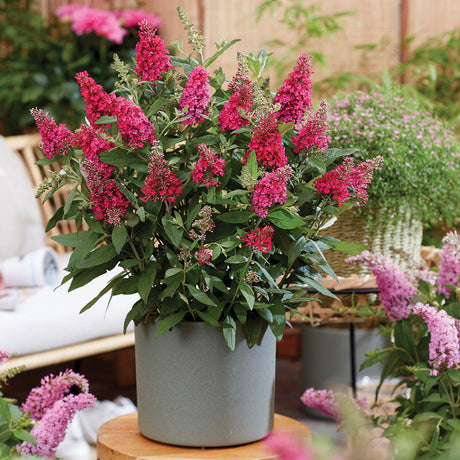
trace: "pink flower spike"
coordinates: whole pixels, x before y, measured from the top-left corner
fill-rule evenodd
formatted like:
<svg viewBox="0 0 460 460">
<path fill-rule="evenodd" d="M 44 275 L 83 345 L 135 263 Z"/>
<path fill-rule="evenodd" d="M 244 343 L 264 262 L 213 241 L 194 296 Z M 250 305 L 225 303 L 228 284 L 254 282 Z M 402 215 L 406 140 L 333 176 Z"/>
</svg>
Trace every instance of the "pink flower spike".
<svg viewBox="0 0 460 460">
<path fill-rule="evenodd" d="M 37 126 L 42 140 L 41 147 L 46 157 L 52 159 L 58 155 L 62 155 L 64 156 L 72 150 L 72 142 L 75 135 L 62 124 L 57 125 L 57 124 L 48 112 L 34 108 L 30 111 L 35 120 Z"/>
<path fill-rule="evenodd" d="M 246 84 L 235 90 L 229 101 L 227 101 L 219 114 L 219 125 L 222 131 L 228 131 L 237 130 L 244 126 L 251 124 L 249 120 L 241 116 L 239 112 L 240 108 L 248 117 L 253 108 L 253 99 L 252 101 L 253 88 L 250 84 Z"/>
<path fill-rule="evenodd" d="M 253 136 L 248 146 L 247 154 L 243 161 L 243 165 L 246 163 L 253 149 L 255 152 L 258 163 L 264 166 L 282 167 L 287 164 L 287 159 L 284 148 L 281 135 L 279 131 L 275 112 L 270 112 L 260 120 L 254 131 Z"/>
<path fill-rule="evenodd" d="M 182 121 L 183 124 L 188 125 L 192 125 L 204 120 L 203 115 L 208 114 L 208 107 L 210 100 L 210 93 L 208 81 L 209 75 L 205 68 L 201 66 L 197 66 L 192 71 L 182 93 L 179 104 L 179 109 L 182 110 L 186 109 L 185 114 L 188 118 Z"/>
<path fill-rule="evenodd" d="M 257 215 L 263 218 L 267 215 L 270 207 L 275 203 L 284 204 L 287 199 L 287 183 L 292 173 L 292 168 L 288 165 L 270 172 L 267 172 L 261 180 L 256 185 L 252 197 L 253 209 Z"/>
<path fill-rule="evenodd" d="M 447 285 L 459 287 L 460 267 L 460 235 L 455 231 L 453 231 L 448 233 L 442 240 L 444 244 L 441 250 L 441 259 L 439 269 L 438 281 L 437 284 L 439 293 L 444 294 L 447 298 L 450 297 L 453 291 L 452 288 L 447 287 Z"/>
<path fill-rule="evenodd" d="M 418 303 L 413 310 L 414 314 L 422 317 L 426 323 L 430 332 L 429 356 L 430 364 L 435 368 L 431 370 L 430 375 L 437 375 L 438 372 L 450 368 L 458 369 L 460 362 L 460 352 L 458 336 L 458 332 L 454 318 L 450 317 L 444 310 L 440 310 L 427 304 Z"/>
<path fill-rule="evenodd" d="M 304 53 L 300 55 L 296 65 L 274 98 L 274 104 L 280 103 L 281 107 L 277 114 L 280 122 L 285 123 L 293 122 L 297 124 L 302 121 L 305 111 L 312 105 L 311 96 L 312 83 L 310 78 L 313 72 L 311 61 L 311 56 Z"/>
<path fill-rule="evenodd" d="M 195 257 L 200 265 L 203 266 L 203 265 L 207 265 L 210 263 L 212 255 L 212 250 L 204 248 L 201 248 L 195 255 Z"/>
<path fill-rule="evenodd" d="M 297 437 L 294 433 L 286 431 L 274 430 L 264 441 L 265 449 L 269 452 L 277 455 L 280 460 L 314 460 L 315 456 L 308 446 L 304 445 L 299 437 Z"/>
<path fill-rule="evenodd" d="M 307 121 L 300 129 L 297 135 L 291 139 L 296 147 L 294 151 L 298 153 L 302 150 L 313 148 L 321 150 L 326 150 L 331 139 L 327 134 L 328 127 L 327 118 L 327 105 L 325 101 L 322 101 L 318 110 L 310 114 Z"/>
<path fill-rule="evenodd" d="M 139 74 L 141 81 L 148 81 L 154 84 L 155 81 L 162 79 L 163 74 L 168 70 L 172 68 L 167 48 L 163 39 L 155 34 L 156 30 L 146 19 L 141 21 L 139 28 L 139 41 L 136 45 L 136 63 L 134 70 Z"/>
<path fill-rule="evenodd" d="M 203 144 L 198 145 L 198 151 L 200 154 L 200 158 L 194 168 L 192 174 L 192 180 L 196 183 L 200 183 L 208 187 L 217 187 L 221 184 L 215 178 L 215 176 L 224 176 L 225 160 L 221 158 L 218 158 L 217 153 L 210 148 Z"/>
</svg>

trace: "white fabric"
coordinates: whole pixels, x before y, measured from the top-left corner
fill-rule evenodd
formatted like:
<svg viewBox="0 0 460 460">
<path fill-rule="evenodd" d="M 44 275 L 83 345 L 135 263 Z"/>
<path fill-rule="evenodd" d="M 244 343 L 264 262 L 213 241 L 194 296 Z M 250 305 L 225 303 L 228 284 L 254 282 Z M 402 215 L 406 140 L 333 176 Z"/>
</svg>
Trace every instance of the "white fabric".
<svg viewBox="0 0 460 460">
<path fill-rule="evenodd" d="M 0 311 L 0 349 L 21 355 L 53 349 L 111 335 L 122 333 L 125 316 L 132 306 L 138 299 L 137 295 L 124 295 L 114 296 L 107 308 L 110 297 L 109 292 L 105 295 L 91 308 L 82 314 L 78 314 L 82 307 L 102 290 L 110 279 L 122 269 L 118 268 L 94 280 L 86 286 L 70 292 L 67 291 L 69 284 L 59 287 L 48 286 L 40 288 L 32 295 L 27 294 L 22 297 L 22 301 L 17 305 L 14 311 Z M 60 279 L 67 273 L 61 269 Z M 131 323 L 128 330 L 132 330 L 133 324 Z"/>
<path fill-rule="evenodd" d="M 0 135 L 0 260 L 21 255 L 43 246 L 45 235 L 42 222 L 38 200 L 34 197 L 34 191 L 26 169 L 19 155 L 11 150 Z"/>
</svg>

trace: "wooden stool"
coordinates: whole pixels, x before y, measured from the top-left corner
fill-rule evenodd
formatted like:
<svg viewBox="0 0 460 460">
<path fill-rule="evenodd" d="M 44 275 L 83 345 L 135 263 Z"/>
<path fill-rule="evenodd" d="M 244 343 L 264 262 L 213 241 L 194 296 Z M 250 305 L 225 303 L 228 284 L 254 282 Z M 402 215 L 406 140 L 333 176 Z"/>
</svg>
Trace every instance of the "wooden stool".
<svg viewBox="0 0 460 460">
<path fill-rule="evenodd" d="M 137 414 L 134 413 L 118 417 L 107 422 L 99 429 L 97 443 L 97 460 L 159 460 L 163 459 L 176 460 L 201 459 L 202 460 L 217 459 L 240 460 L 253 460 L 274 459 L 278 457 L 267 452 L 262 441 L 252 443 L 234 447 L 216 448 L 195 448 L 181 447 L 158 443 L 150 440 L 139 433 L 137 421 Z M 311 441 L 311 430 L 301 422 L 276 414 L 274 421 L 274 429 L 289 431 L 295 433 L 309 445 Z"/>
</svg>

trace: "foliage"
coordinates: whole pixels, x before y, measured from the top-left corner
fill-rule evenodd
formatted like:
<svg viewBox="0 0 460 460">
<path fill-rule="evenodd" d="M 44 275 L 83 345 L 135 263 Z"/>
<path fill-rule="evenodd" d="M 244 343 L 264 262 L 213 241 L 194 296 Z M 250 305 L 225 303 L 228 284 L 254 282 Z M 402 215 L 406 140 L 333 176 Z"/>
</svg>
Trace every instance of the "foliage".
<svg viewBox="0 0 460 460">
<path fill-rule="evenodd" d="M 295 41 L 278 39 L 269 40 L 265 45 L 271 47 L 277 47 L 284 50 L 280 56 L 272 55 L 270 60 L 274 63 L 278 78 L 281 78 L 292 65 L 296 57 L 300 50 L 311 49 L 311 41 L 315 38 L 323 38 L 327 37 L 334 39 L 337 32 L 344 30 L 340 23 L 343 17 L 353 13 L 346 11 L 330 14 L 325 14 L 321 12 L 321 7 L 315 4 L 305 5 L 305 0 L 290 0 L 286 2 L 279 0 L 264 0 L 257 6 L 257 23 L 267 13 L 273 17 L 282 13 L 281 25 L 289 31 L 295 32 Z M 325 70 L 327 69 L 326 59 L 323 53 L 318 51 L 312 51 L 311 54 L 315 61 Z"/>
<path fill-rule="evenodd" d="M 77 127 L 82 120 L 79 118 L 84 108 L 79 96 L 79 88 L 73 77 L 76 73 L 86 68 L 91 68 L 94 76 L 108 88 L 113 88 L 116 75 L 109 68 L 113 53 L 118 53 L 123 59 L 130 60 L 134 54 L 134 46 L 136 41 L 135 28 L 131 27 L 127 30 L 122 43 L 117 43 L 93 32 L 87 32 L 79 35 L 72 30 L 70 22 L 61 20 L 54 16 L 47 22 L 35 8 L 33 0 L 0 0 L 0 16 L 2 23 L 0 30 L 0 104 L 2 108 L 0 119 L 0 129 L 4 135 L 20 134 L 33 125 L 33 120 L 29 112 L 32 107 L 41 106 L 70 126 Z"/>
<path fill-rule="evenodd" d="M 362 365 L 362 369 L 379 362 L 383 365 L 380 384 L 377 389 L 376 398 L 383 380 L 388 378 L 397 379 L 398 383 L 394 389 L 396 409 L 394 415 L 375 417 L 375 423 L 385 428 L 383 434 L 393 442 L 397 459 L 447 458 L 454 453 L 451 449 L 458 446 L 460 431 L 458 416 L 460 404 L 460 358 L 458 333 L 460 314 L 460 236 L 453 231 L 444 238 L 439 271 L 413 273 L 411 282 L 416 294 L 408 299 L 395 294 L 385 307 L 386 310 L 399 309 L 398 302 L 404 304 L 407 312 L 391 323 L 392 346 L 386 349 L 370 352 Z M 391 277 L 386 276 L 389 269 L 370 262 L 382 291 L 395 291 L 395 284 L 391 284 Z M 411 445 L 411 453 L 404 450 L 407 444 Z M 393 273 L 400 279 L 400 274 Z"/>
<path fill-rule="evenodd" d="M 61 219 L 74 219 L 79 227 L 84 221 L 89 229 L 53 238 L 59 242 L 74 248 L 64 282 L 71 281 L 70 290 L 79 288 L 118 264 L 120 271 L 96 298 L 81 309 L 87 310 L 106 292 L 117 295 L 138 293 L 139 298 L 126 317 L 125 326 L 151 318 L 159 321 L 158 335 L 184 320 L 204 321 L 206 325 L 220 327 L 230 348 L 234 347 L 237 322 L 242 325 L 249 347 L 256 344 L 268 326 L 279 340 L 283 335 L 287 313 L 294 312 L 307 299 L 303 286 L 308 285 L 329 296 L 319 281 L 323 272 L 335 277 L 323 253 L 335 243 L 331 238 L 318 236 L 318 231 L 337 211 L 338 205 L 331 193 L 318 193 L 314 183 L 352 150 L 327 149 L 325 104 L 310 113 L 309 57 L 302 55 L 295 73 L 299 86 L 289 94 L 289 86 L 279 93 L 280 103 L 275 104 L 262 75 L 268 56 L 264 50 L 256 56 L 239 55 L 237 72 L 228 86 L 221 67 L 209 76 L 206 68 L 237 41 L 218 43 L 216 53 L 204 61 L 202 57 L 203 39 L 179 8 L 181 20 L 189 31 L 194 54 L 169 57 L 161 39 L 146 26 L 141 29 L 136 65 L 133 69 L 114 58 L 119 75 L 118 92 L 127 98 L 105 93 L 86 72 L 78 75 L 86 105 L 88 124 L 82 125 L 75 135 L 40 111 L 34 111 L 49 161 L 59 161 L 63 168 L 48 192 L 45 200 L 59 187 L 70 183 L 73 188 L 67 202 L 48 223 L 49 230 Z M 277 109 L 289 119 L 286 100 L 305 111 L 305 121 L 295 126 L 293 121 L 277 122 Z M 360 197 L 339 178 L 334 181 L 343 188 L 341 197 L 347 195 L 345 207 L 362 200 L 365 186 L 355 181 Z M 363 183 L 371 179 L 371 169 L 357 165 Z M 255 81 L 249 79 L 249 68 L 255 72 Z M 350 166 L 342 179 L 355 170 Z M 181 52 L 180 44 L 175 44 L 177 53 Z M 303 90 L 305 98 L 297 97 Z"/>
<path fill-rule="evenodd" d="M 457 102 L 460 96 L 460 29 L 457 28 L 439 36 L 431 37 L 412 51 L 408 59 L 395 70 L 396 75 L 404 76 L 404 81 L 426 100 L 431 103 L 433 112 L 444 119 L 448 120 L 454 125 L 456 130 L 460 129 L 460 110 Z M 403 45 L 408 46 L 413 38 Z"/>
<path fill-rule="evenodd" d="M 376 173 L 373 181 L 369 188 L 369 208 L 396 210 L 402 205 L 410 207 L 414 215 L 427 225 L 442 222 L 451 223 L 460 218 L 459 209 L 454 204 L 460 202 L 460 145 L 454 134 L 449 130 L 448 126 L 425 111 L 411 98 L 403 97 L 397 88 L 386 89 L 378 88 L 367 93 L 359 91 L 346 95 L 339 95 L 332 101 L 331 124 L 338 130 L 332 137 L 331 146 L 357 148 L 356 157 L 362 161 L 379 155 L 384 157 L 383 167 Z"/>
</svg>

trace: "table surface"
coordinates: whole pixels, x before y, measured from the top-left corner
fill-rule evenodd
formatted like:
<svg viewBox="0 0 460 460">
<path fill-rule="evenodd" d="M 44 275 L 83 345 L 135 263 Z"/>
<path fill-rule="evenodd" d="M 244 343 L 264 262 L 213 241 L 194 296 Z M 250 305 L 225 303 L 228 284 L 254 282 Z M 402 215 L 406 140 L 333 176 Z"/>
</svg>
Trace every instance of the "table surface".
<svg viewBox="0 0 460 460">
<path fill-rule="evenodd" d="M 278 458 L 277 456 L 267 452 L 262 441 L 247 444 L 240 446 L 220 448 L 189 448 L 157 443 L 146 438 L 139 433 L 137 421 L 137 412 L 115 418 L 105 423 L 98 432 L 97 449 L 97 460 L 159 460 L 163 459 L 176 460 L 200 459 L 204 460 L 217 459 L 240 460 L 261 460 Z M 274 426 L 275 430 L 289 431 L 296 434 L 308 444 L 311 444 L 311 431 L 307 426 L 300 422 L 275 413 Z"/>
</svg>

